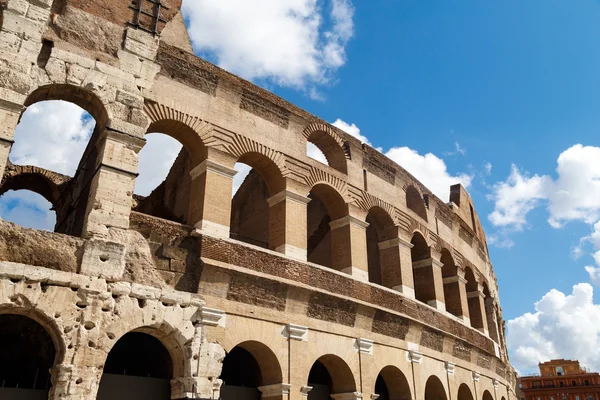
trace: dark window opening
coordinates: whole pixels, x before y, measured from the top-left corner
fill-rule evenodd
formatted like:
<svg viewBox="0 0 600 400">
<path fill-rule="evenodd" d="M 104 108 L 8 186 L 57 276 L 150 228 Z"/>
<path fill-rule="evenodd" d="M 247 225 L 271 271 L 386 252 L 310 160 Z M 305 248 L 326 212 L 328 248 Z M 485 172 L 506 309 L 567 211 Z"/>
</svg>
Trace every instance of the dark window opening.
<svg viewBox="0 0 600 400">
<path fill-rule="evenodd" d="M 4 398 L 3 388 L 12 388 L 48 391 L 51 385 L 50 376 L 50 370 L 53 366 L 56 354 L 55 347 L 49 334 L 41 325 L 29 318 L 17 315 L 6 314 L 0 316 L 0 398 Z"/>
<path fill-rule="evenodd" d="M 323 363 L 316 361 L 309 372 L 308 385 L 314 388 L 308 393 L 308 400 L 327 400 L 330 398 L 332 386 L 332 379 L 330 373 Z"/>
</svg>

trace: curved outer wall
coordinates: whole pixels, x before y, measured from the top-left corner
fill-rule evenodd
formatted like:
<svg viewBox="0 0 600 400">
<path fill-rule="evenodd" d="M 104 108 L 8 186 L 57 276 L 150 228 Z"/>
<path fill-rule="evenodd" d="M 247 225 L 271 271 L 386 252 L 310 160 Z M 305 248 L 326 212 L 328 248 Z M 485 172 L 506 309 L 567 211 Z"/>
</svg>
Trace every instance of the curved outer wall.
<svg viewBox="0 0 600 400">
<path fill-rule="evenodd" d="M 42 325 L 52 337 L 57 353 L 52 375 L 51 399 L 95 399 L 107 354 L 126 332 L 138 331 L 154 335 L 167 347 L 173 362 L 172 398 L 219 398 L 222 361 L 239 344 L 251 353 L 262 370 L 262 398 L 306 399 L 309 372 L 317 359 L 331 371 L 335 398 L 369 398 L 375 391 L 377 376 L 404 376 L 413 399 L 427 398 L 433 382 L 451 400 L 466 386 L 475 399 L 490 395 L 497 400 L 514 398 L 514 373 L 508 361 L 498 290 L 483 231 L 469 195 L 460 185 L 452 187 L 449 202 L 441 200 L 401 167 L 349 135 L 268 92 L 193 55 L 177 0 L 168 0 L 155 35 L 130 25 L 137 17 L 127 1 L 10 0 L 2 5 L 0 54 L 0 191 L 24 188 L 41 192 L 52 201 L 57 214 L 56 233 L 38 232 L 0 221 L 0 313 L 26 315 Z M 14 166 L 8 162 L 16 125 L 27 106 L 43 100 L 66 100 L 85 108 L 98 122 L 74 178 L 31 167 Z M 241 241 L 232 233 L 238 226 L 236 199 L 230 201 L 235 162 L 249 163 L 261 176 L 266 200 L 263 212 L 268 234 Z M 185 148 L 166 181 L 148 198 L 133 197 L 139 154 L 150 132 L 160 132 L 178 139 Z M 306 157 L 306 141 L 316 144 L 327 157 L 329 166 Z M 316 229 L 310 225 L 315 197 L 322 203 Z M 252 173 L 240 190 L 258 196 Z M 153 21 L 142 18 L 139 27 L 154 30 Z"/>
</svg>

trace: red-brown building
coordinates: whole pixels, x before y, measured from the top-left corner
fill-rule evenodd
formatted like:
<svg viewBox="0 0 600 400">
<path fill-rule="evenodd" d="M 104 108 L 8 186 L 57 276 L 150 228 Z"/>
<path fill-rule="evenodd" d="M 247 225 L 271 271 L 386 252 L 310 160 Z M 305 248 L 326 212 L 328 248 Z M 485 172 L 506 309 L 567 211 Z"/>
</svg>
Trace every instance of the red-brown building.
<svg viewBox="0 0 600 400">
<path fill-rule="evenodd" d="M 581 367 L 578 361 L 560 359 L 558 360 L 553 360 L 539 364 L 540 375 L 527 376 L 521 377 L 518 382 L 520 395 L 520 400 L 600 400 L 600 374 L 596 372 L 589 372 Z"/>
</svg>

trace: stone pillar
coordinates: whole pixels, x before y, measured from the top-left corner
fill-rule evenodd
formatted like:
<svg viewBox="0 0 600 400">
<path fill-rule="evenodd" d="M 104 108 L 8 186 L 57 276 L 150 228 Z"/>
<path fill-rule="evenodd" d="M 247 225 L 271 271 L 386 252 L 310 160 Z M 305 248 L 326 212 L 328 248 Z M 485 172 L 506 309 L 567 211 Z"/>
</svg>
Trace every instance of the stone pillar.
<svg viewBox="0 0 600 400">
<path fill-rule="evenodd" d="M 467 324 L 470 324 L 466 287 L 467 281 L 464 276 L 466 272 L 457 267 L 457 275 L 453 277 L 443 278 L 445 298 L 446 310 L 456 316 Z"/>
<path fill-rule="evenodd" d="M 381 279 L 384 286 L 389 287 L 402 293 L 409 298 L 414 298 L 414 284 L 412 264 L 410 249 L 414 246 L 410 243 L 400 238 L 395 238 L 390 240 L 384 241 L 378 243 L 380 254 L 381 273 L 382 273 Z"/>
<path fill-rule="evenodd" d="M 0 88 L 0 179 L 3 177 L 5 168 L 8 162 L 8 158 L 13 142 L 14 134 L 21 115 L 25 109 L 22 103 L 25 99 L 24 96 L 8 90 L 6 89 Z"/>
<path fill-rule="evenodd" d="M 234 169 L 210 159 L 206 159 L 190 171 L 192 181 L 190 193 L 190 206 L 188 216 L 189 223 L 197 229 L 204 233 L 214 236 L 228 238 L 230 231 L 231 205 L 233 178 L 237 173 Z"/>
<path fill-rule="evenodd" d="M 441 311 L 445 311 L 445 303 L 443 286 L 442 269 L 443 264 L 438 260 L 434 258 L 428 258 L 423 260 L 415 261 L 412 265 L 414 277 L 416 299 L 425 303 Z"/>
<path fill-rule="evenodd" d="M 171 399 L 183 400 L 188 399 L 219 399 L 222 380 L 218 379 L 222 371 L 222 362 L 225 356 L 225 350 L 217 343 L 213 343 L 209 342 L 203 332 L 207 325 L 197 324 L 194 328 L 194 338 L 185 344 L 185 350 L 186 358 L 183 364 L 182 376 L 174 377 L 171 381 Z"/>
<path fill-rule="evenodd" d="M 303 261 L 307 261 L 307 204 L 311 201 L 308 197 L 297 194 L 287 190 L 285 190 L 273 196 L 268 199 L 269 209 L 269 248 L 276 251 L 296 259 Z"/>
<path fill-rule="evenodd" d="M 100 135 L 96 144 L 97 157 L 94 166 L 89 160 L 87 165 L 81 165 L 82 170 L 93 171 L 93 175 L 90 180 L 82 235 L 89 237 L 91 236 L 106 237 L 109 228 L 115 228 L 128 229 L 131 210 L 133 193 L 137 172 L 138 154 L 145 140 L 107 127 Z"/>
<path fill-rule="evenodd" d="M 467 295 L 470 313 L 470 321 L 472 327 L 481 331 L 486 335 L 488 335 L 487 319 L 485 312 L 485 304 L 484 302 L 485 296 L 483 292 L 483 286 L 479 283 L 476 291 L 467 292 Z"/>
<path fill-rule="evenodd" d="M 332 267 L 337 270 L 348 274 L 362 281 L 368 282 L 368 266 L 366 236 L 366 229 L 369 223 L 350 215 L 334 221 L 330 222 L 331 232 L 331 243 Z"/>
<path fill-rule="evenodd" d="M 484 299 L 486 315 L 488 326 L 489 337 L 498 344 L 499 342 L 498 329 L 498 325 L 496 317 L 494 300 L 489 297 Z"/>
</svg>

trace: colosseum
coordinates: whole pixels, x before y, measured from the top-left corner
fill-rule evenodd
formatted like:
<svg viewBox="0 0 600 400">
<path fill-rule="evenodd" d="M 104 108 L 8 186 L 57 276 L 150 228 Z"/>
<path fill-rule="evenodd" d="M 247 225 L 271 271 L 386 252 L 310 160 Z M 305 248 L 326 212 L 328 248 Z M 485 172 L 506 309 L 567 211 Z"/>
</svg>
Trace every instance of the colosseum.
<svg viewBox="0 0 600 400">
<path fill-rule="evenodd" d="M 0 0 L 0 191 L 31 190 L 51 202 L 58 218 L 54 232 L 28 229 L 0 220 L 0 399 L 67 399 L 72 400 L 249 399 L 515 400 L 514 371 L 508 361 L 498 289 L 481 224 L 468 193 L 459 184 L 450 189 L 450 199 L 439 199 L 404 169 L 357 139 L 278 97 L 194 55 L 180 9 L 182 0 Z M 8 160 L 20 118 L 29 105 L 48 100 L 62 100 L 79 105 L 97 121 L 74 177 L 33 166 L 15 165 Z M 148 197 L 133 195 L 139 156 L 147 133 L 163 133 L 184 145 L 168 176 Z M 239 162 L 253 168 L 232 199 L 234 165 Z M 326 157 L 327 165 L 307 157 L 307 142 L 316 145 Z"/>
</svg>

